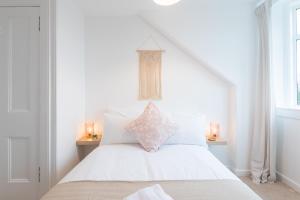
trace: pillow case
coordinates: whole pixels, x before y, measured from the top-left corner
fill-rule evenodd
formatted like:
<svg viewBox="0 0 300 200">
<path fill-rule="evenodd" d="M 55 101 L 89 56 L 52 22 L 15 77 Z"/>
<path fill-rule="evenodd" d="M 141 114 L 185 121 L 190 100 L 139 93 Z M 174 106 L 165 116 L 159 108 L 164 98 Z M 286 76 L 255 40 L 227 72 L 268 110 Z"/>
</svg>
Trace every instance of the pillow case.
<svg viewBox="0 0 300 200">
<path fill-rule="evenodd" d="M 177 128 L 175 132 L 164 144 L 169 145 L 183 144 L 186 145 L 198 145 L 202 146 L 207 147 L 205 133 L 207 126 L 205 116 L 199 113 L 187 114 L 176 112 L 167 112 L 167 111 L 163 113 L 175 124 Z M 112 108 L 106 109 L 106 112 L 104 114 L 104 122 L 103 126 L 104 130 L 104 134 L 102 139 L 102 143 L 107 144 L 118 144 L 139 143 L 133 134 L 127 134 L 125 127 L 142 113 L 142 109 L 140 105 L 140 107 L 120 108 Z"/>
<path fill-rule="evenodd" d="M 177 144 L 196 145 L 207 147 L 206 139 L 205 135 L 206 127 L 205 116 L 199 114 L 191 115 L 178 114 L 174 114 L 172 115 L 172 119 L 177 125 L 177 129 L 174 135 L 169 138 L 166 142 L 165 144 L 173 145 Z"/>
<path fill-rule="evenodd" d="M 158 151 L 159 147 L 172 135 L 176 132 L 176 127 L 175 123 L 171 122 L 166 116 L 162 114 L 159 110 L 153 103 L 149 103 L 142 114 L 135 120 L 130 123 L 126 126 L 126 130 L 129 134 L 134 135 L 137 140 L 146 151 Z"/>
<path fill-rule="evenodd" d="M 127 116 L 120 113 L 114 112 L 116 113 L 109 112 L 108 113 L 104 113 L 103 118 L 103 137 L 101 142 L 104 144 L 111 144 L 134 143 L 138 143 L 138 141 L 131 135 L 125 134 L 126 130 L 125 131 L 125 126 L 130 123 L 133 119 L 134 118 L 127 117 Z"/>
</svg>

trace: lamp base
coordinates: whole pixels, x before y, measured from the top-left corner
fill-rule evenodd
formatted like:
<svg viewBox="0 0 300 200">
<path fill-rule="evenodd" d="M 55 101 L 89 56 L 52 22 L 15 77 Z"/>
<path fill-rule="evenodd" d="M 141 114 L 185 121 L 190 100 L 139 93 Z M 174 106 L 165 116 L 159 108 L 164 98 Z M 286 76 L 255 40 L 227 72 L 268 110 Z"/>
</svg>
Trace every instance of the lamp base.
<svg viewBox="0 0 300 200">
<path fill-rule="evenodd" d="M 216 141 L 216 138 L 208 138 L 208 141 Z"/>
<path fill-rule="evenodd" d="M 209 140 L 207 141 L 216 141 L 217 139 L 217 135 L 215 134 L 211 135 L 209 135 L 207 139 Z"/>
<path fill-rule="evenodd" d="M 96 139 L 94 140 L 98 139 L 99 136 L 97 134 L 93 134 L 92 137 L 92 139 Z"/>
</svg>

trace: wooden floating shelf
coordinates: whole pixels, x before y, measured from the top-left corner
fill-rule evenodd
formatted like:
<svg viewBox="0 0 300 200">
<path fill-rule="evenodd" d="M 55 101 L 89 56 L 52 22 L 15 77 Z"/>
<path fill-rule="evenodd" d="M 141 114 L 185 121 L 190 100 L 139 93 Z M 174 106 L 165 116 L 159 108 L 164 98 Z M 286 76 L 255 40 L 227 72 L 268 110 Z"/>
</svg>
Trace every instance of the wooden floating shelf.
<svg viewBox="0 0 300 200">
<path fill-rule="evenodd" d="M 208 145 L 227 145 L 227 140 L 226 140 L 222 138 L 217 138 L 216 141 L 211 141 L 207 139 L 206 141 Z"/>
<path fill-rule="evenodd" d="M 76 141 L 76 145 L 78 146 L 82 146 L 95 145 L 99 145 L 101 141 L 102 137 L 103 136 L 99 136 L 97 137 L 99 138 L 95 139 L 88 137 L 83 137 L 80 139 Z"/>
</svg>

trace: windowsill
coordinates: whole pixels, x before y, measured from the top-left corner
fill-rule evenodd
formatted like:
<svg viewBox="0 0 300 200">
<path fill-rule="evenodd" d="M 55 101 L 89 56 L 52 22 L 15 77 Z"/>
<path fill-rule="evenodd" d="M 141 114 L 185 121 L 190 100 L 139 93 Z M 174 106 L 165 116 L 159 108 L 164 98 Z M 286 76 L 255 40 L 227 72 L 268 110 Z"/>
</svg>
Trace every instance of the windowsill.
<svg viewBox="0 0 300 200">
<path fill-rule="evenodd" d="M 298 107 L 277 107 L 276 110 L 276 114 L 278 117 L 287 118 L 298 120 L 300 120 L 300 106 Z"/>
</svg>

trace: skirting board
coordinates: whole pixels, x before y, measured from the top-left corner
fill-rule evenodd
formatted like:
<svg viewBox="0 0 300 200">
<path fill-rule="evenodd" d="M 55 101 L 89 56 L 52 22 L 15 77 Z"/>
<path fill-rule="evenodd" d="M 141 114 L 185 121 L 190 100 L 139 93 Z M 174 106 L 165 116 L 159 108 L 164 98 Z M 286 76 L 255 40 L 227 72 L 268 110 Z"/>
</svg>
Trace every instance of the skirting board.
<svg viewBox="0 0 300 200">
<path fill-rule="evenodd" d="M 251 174 L 250 170 L 244 170 L 246 169 L 242 170 L 244 169 L 234 169 L 233 171 L 236 176 L 241 177 L 250 176 Z"/>
<path fill-rule="evenodd" d="M 244 177 L 249 176 L 251 175 L 251 171 L 248 169 L 235 169 L 231 167 L 226 166 L 228 167 L 227 168 L 231 170 L 236 176 L 240 177 Z"/>
<path fill-rule="evenodd" d="M 277 171 L 278 180 L 284 183 L 292 188 L 296 191 L 300 193 L 300 184 L 294 181 L 290 178 Z"/>
<path fill-rule="evenodd" d="M 296 182 L 290 178 L 277 171 L 277 176 L 278 180 L 289 186 L 296 191 L 300 193 L 300 184 Z M 235 175 L 239 177 L 243 177 L 252 175 L 251 174 L 251 171 L 249 170 L 233 169 L 235 170 L 232 170 Z"/>
</svg>

